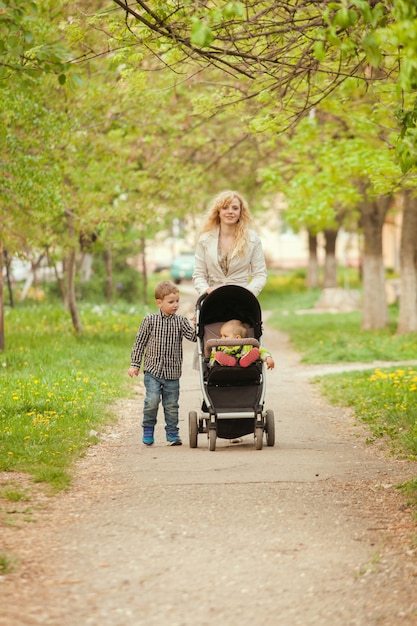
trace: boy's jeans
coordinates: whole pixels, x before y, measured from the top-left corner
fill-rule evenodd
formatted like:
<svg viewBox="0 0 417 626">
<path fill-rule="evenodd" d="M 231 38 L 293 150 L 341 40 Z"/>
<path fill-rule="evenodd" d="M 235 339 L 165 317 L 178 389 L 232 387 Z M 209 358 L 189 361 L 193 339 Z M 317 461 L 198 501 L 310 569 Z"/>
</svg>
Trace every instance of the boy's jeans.
<svg viewBox="0 0 417 626">
<path fill-rule="evenodd" d="M 144 383 L 146 391 L 146 396 L 144 402 L 143 419 L 142 426 L 148 428 L 154 428 L 156 423 L 159 404 L 161 399 L 165 418 L 165 428 L 166 432 L 172 435 L 178 434 L 179 394 L 180 386 L 179 379 L 174 380 L 170 380 L 158 378 L 148 372 L 144 372 Z"/>
</svg>

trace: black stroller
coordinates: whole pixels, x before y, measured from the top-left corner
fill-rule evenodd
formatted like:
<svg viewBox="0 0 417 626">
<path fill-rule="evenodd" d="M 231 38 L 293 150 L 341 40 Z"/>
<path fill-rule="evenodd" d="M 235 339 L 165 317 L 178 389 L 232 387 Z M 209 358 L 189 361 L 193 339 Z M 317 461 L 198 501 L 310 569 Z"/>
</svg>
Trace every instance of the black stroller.
<svg viewBox="0 0 417 626">
<path fill-rule="evenodd" d="M 218 288 L 209 294 L 203 294 L 198 300 L 196 306 L 196 316 L 198 363 L 203 400 L 200 417 L 196 411 L 189 411 L 189 444 L 192 449 L 197 447 L 199 433 L 206 433 L 210 450 L 215 451 L 217 437 L 231 439 L 254 433 L 255 446 L 257 450 L 262 450 L 264 433 L 268 447 L 275 445 L 275 431 L 274 414 L 272 410 L 264 410 L 265 386 L 265 364 L 259 359 L 248 367 L 214 365 L 209 368 L 209 359 L 212 348 L 221 345 L 252 345 L 260 348 L 262 333 L 262 321 L 260 305 L 256 297 L 248 290 L 239 286 L 229 285 Z M 248 329 L 248 336 L 244 339 L 220 339 L 220 329 L 223 323 L 231 319 L 240 319 Z"/>
</svg>

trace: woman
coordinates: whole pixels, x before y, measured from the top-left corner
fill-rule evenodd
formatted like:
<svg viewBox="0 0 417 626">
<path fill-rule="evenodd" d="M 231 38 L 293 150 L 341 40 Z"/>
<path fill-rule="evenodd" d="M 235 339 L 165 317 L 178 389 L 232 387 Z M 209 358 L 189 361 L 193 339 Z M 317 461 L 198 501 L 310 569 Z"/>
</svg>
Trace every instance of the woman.
<svg viewBox="0 0 417 626">
<path fill-rule="evenodd" d="M 239 285 L 247 288 L 256 296 L 260 293 L 266 282 L 267 273 L 264 255 L 260 238 L 250 227 L 252 220 L 247 203 L 241 195 L 234 191 L 226 191 L 219 194 L 214 200 L 208 212 L 206 221 L 201 230 L 195 254 L 195 267 L 193 275 L 193 284 L 200 295 L 205 292 L 209 293 L 217 287 L 230 284 Z"/>
</svg>

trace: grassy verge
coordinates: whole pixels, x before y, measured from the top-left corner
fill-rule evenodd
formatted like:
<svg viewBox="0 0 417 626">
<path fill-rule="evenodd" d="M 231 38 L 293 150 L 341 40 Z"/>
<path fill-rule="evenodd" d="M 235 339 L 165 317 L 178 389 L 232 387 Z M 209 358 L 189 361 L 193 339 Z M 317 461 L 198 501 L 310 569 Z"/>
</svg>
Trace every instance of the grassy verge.
<svg viewBox="0 0 417 626">
<path fill-rule="evenodd" d="M 323 376 L 318 378 L 321 388 L 331 402 L 352 407 L 360 420 L 369 426 L 370 434 L 368 441 L 371 442 L 377 438 L 386 437 L 390 439 L 393 450 L 400 456 L 417 460 L 417 368 L 410 367 L 402 368 L 391 368 L 377 369 L 366 372 L 351 372 L 343 374 Z"/>
<path fill-rule="evenodd" d="M 361 317 L 359 312 L 344 314 L 332 314 L 314 313 L 313 307 L 319 296 L 319 291 L 305 291 L 303 280 L 295 273 L 291 275 L 271 277 L 261 297 L 261 307 L 272 311 L 268 324 L 288 334 L 295 349 L 301 353 L 303 362 L 310 364 L 385 361 L 399 362 L 417 359 L 417 334 L 396 335 L 397 306 L 390 307 L 390 326 L 382 331 L 364 331 L 360 329 Z M 384 437 L 396 455 L 417 461 L 417 367 L 394 367 L 322 376 L 316 381 L 331 402 L 353 408 L 358 419 L 369 426 L 369 442 Z M 417 505 L 417 480 L 404 486 Z"/>
<path fill-rule="evenodd" d="M 303 362 L 312 363 L 369 362 L 380 360 L 389 361 L 413 360 L 417 358 L 417 337 L 415 333 L 404 335 L 395 335 L 398 311 L 396 306 L 390 307 L 390 324 L 386 329 L 378 331 L 362 331 L 360 327 L 361 323 L 361 313 L 357 311 L 350 313 L 333 314 L 329 313 L 314 313 L 313 308 L 320 295 L 320 290 L 305 290 L 304 279 L 295 274 L 271 277 L 266 288 L 261 295 L 261 305 L 264 310 L 268 309 L 273 312 L 267 323 L 289 334 L 294 348 L 301 353 Z"/>
<path fill-rule="evenodd" d="M 71 467 L 75 458 L 84 452 L 89 443 L 96 441 L 91 432 L 110 419 L 108 407 L 115 399 L 128 393 L 126 372 L 129 362 L 130 351 L 140 318 L 136 309 L 121 306 L 116 307 L 81 307 L 84 331 L 80 338 L 73 333 L 68 312 L 59 307 L 37 304 L 6 310 L 5 319 L 6 351 L 0 355 L 0 471 L 19 471 L 31 474 L 35 481 L 49 483 L 55 490 L 65 488 L 71 480 Z"/>
</svg>

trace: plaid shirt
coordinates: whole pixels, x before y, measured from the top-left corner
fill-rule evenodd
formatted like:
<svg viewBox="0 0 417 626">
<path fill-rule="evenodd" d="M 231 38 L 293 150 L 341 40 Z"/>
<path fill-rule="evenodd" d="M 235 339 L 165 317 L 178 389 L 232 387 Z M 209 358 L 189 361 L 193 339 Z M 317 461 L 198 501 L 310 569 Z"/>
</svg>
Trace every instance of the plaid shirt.
<svg viewBox="0 0 417 626">
<path fill-rule="evenodd" d="M 177 314 L 166 316 L 160 311 L 157 313 L 149 314 L 144 317 L 140 325 L 131 353 L 131 366 L 140 368 L 144 354 L 145 355 L 143 367 L 144 372 L 148 372 L 156 377 L 171 380 L 179 379 L 182 371 L 183 351 L 182 342 L 183 336 L 195 343 L 197 339 L 195 331 L 186 317 Z"/>
</svg>

